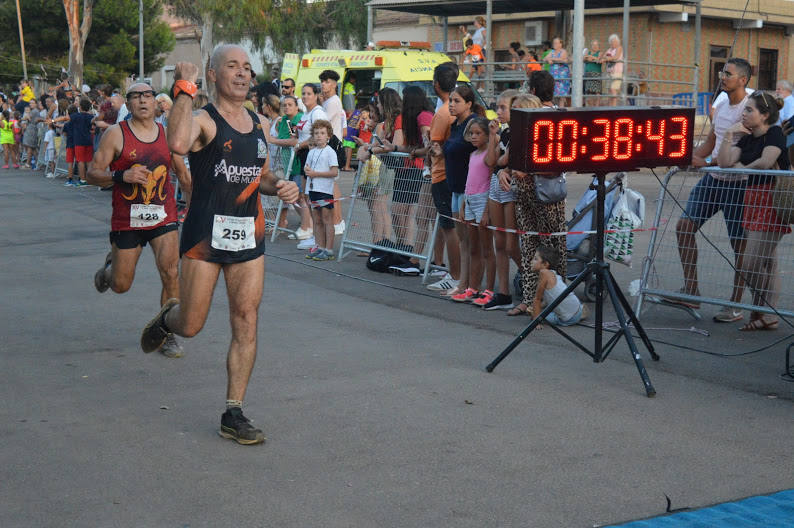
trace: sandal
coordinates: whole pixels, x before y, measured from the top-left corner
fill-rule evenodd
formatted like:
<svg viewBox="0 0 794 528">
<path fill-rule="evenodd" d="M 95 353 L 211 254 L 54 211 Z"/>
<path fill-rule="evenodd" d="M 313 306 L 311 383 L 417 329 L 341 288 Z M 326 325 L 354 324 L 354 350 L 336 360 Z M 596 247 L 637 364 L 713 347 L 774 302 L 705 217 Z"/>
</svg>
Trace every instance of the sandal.
<svg viewBox="0 0 794 528">
<path fill-rule="evenodd" d="M 747 332 L 750 331 L 773 330 L 777 330 L 779 324 L 779 320 L 769 321 L 765 320 L 762 318 L 758 318 L 749 321 L 749 322 L 739 328 L 739 331 L 743 331 Z"/>
<path fill-rule="evenodd" d="M 530 311 L 528 307 L 525 303 L 520 303 L 506 312 L 507 316 L 531 315 Z"/>
</svg>

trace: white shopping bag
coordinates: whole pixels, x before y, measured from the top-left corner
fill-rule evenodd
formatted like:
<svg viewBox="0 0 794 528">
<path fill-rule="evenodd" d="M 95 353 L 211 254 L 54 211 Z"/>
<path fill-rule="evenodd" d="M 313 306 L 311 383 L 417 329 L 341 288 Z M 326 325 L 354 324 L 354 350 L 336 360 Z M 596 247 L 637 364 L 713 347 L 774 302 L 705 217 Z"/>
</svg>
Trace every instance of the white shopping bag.
<svg viewBox="0 0 794 528">
<path fill-rule="evenodd" d="M 630 267 L 633 250 L 634 234 L 630 229 L 638 229 L 642 224 L 641 217 L 630 207 L 629 200 L 638 208 L 641 200 L 641 211 L 637 211 L 644 215 L 644 198 L 638 193 L 625 188 L 618 198 L 613 208 L 605 229 L 606 229 L 604 245 L 605 258 L 624 264 Z"/>
</svg>

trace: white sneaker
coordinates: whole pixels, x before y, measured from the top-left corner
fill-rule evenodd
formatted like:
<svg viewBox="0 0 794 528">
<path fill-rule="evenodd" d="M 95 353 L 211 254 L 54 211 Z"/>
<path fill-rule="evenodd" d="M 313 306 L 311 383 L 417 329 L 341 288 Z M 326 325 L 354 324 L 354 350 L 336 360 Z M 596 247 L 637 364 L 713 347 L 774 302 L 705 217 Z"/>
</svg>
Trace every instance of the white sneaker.
<svg viewBox="0 0 794 528">
<path fill-rule="evenodd" d="M 315 243 L 315 239 L 312 235 L 310 238 L 304 239 L 299 242 L 297 246 L 297 249 L 301 249 L 301 250 L 314 248 L 313 247 L 317 244 Z"/>
<path fill-rule="evenodd" d="M 343 235 L 345 231 L 346 227 L 345 222 L 343 219 L 339 224 L 335 224 L 334 229 L 335 236 L 336 235 Z"/>
<path fill-rule="evenodd" d="M 459 284 L 459 280 L 454 280 L 450 274 L 447 273 L 437 282 L 429 284 L 426 288 L 430 290 L 439 291 L 445 291 L 450 290 L 454 288 Z"/>
<path fill-rule="evenodd" d="M 47 173 L 46 174 L 46 178 L 51 179 L 55 178 L 55 174 L 53 172 L 49 172 Z"/>
<path fill-rule="evenodd" d="M 305 230 L 300 227 L 292 234 L 288 235 L 288 238 L 292 240 L 307 240 L 313 236 L 313 230 L 311 229 Z"/>
</svg>

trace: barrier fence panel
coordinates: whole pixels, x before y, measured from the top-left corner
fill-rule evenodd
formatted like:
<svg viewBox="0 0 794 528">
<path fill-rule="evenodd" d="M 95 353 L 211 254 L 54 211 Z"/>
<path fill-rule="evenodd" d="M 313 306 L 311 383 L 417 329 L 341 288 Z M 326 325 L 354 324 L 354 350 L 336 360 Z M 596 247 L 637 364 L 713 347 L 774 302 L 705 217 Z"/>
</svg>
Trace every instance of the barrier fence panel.
<svg viewBox="0 0 794 528">
<path fill-rule="evenodd" d="M 636 312 L 640 314 L 644 301 L 685 308 L 697 319 L 701 303 L 751 311 L 794 316 L 794 290 L 789 286 L 794 278 L 794 241 L 789 224 L 794 218 L 794 171 L 764 171 L 740 169 L 709 169 L 671 170 L 664 177 L 658 198 L 654 224 L 646 259 L 644 263 Z M 735 285 L 743 283 L 743 295 L 739 296 Z M 696 224 L 702 224 L 695 234 L 691 232 Z M 681 217 L 695 222 L 678 221 Z M 689 271 L 685 282 L 685 268 Z M 749 175 L 750 185 L 745 184 Z M 759 180 L 766 183 L 757 186 Z"/>
<path fill-rule="evenodd" d="M 279 227 L 279 220 L 283 214 L 286 214 L 288 206 L 276 196 L 260 195 L 265 217 L 266 229 L 268 229 L 271 235 L 271 242 L 274 242 L 279 232 L 294 233 L 294 230 L 284 227 Z M 290 178 L 288 167 L 293 167 L 294 172 L 293 162 L 297 158 L 294 149 L 287 147 L 280 147 L 271 149 L 270 154 L 271 158 L 270 169 L 280 178 L 289 180 Z"/>
<path fill-rule="evenodd" d="M 56 176 L 61 175 L 67 175 L 68 171 L 69 165 L 66 160 L 66 138 L 62 136 L 56 139 L 57 145 L 55 161 L 55 171 Z"/>
<path fill-rule="evenodd" d="M 418 259 L 420 263 L 419 270 L 424 269 L 423 282 L 427 281 L 438 225 L 437 212 L 432 198 L 430 178 L 424 176 L 420 160 L 412 159 L 406 153 L 391 153 L 378 156 L 367 162 L 360 162 L 354 181 L 353 190 L 347 221 L 347 229 L 342 239 L 339 258 L 341 259 L 352 250 L 367 251 L 376 248 Z"/>
</svg>

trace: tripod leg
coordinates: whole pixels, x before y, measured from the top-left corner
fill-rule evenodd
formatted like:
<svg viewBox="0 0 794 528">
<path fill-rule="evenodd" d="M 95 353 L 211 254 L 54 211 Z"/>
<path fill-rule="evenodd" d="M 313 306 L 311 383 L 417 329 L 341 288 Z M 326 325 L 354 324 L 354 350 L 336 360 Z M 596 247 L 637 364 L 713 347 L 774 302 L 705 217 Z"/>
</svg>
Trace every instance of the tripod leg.
<svg viewBox="0 0 794 528">
<path fill-rule="evenodd" d="M 628 326 L 623 309 L 616 293 L 617 287 L 610 273 L 605 274 L 605 284 L 611 298 L 612 302 L 614 308 L 621 327 L 623 330 L 629 348 L 646 390 L 646 394 L 649 398 L 655 396 L 656 392 L 649 378 L 641 357 L 639 354 L 633 337 Z"/>
<path fill-rule="evenodd" d="M 513 349 L 539 324 L 544 320 L 547 315 L 553 311 L 555 307 L 561 303 L 566 297 L 571 292 L 581 283 L 584 282 L 589 273 L 592 273 L 589 263 L 582 272 L 571 282 L 566 289 L 539 314 L 530 323 L 490 364 L 486 366 L 486 372 L 492 372 L 497 365 L 512 352 Z"/>
<path fill-rule="evenodd" d="M 647 334 L 638 319 L 635 313 L 628 302 L 620 288 L 615 288 L 618 297 L 630 321 L 634 326 L 648 351 L 653 361 L 659 361 L 659 356 L 655 351 L 651 342 Z M 610 279 L 612 282 L 616 282 L 610 271 Z"/>
</svg>

